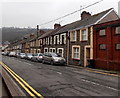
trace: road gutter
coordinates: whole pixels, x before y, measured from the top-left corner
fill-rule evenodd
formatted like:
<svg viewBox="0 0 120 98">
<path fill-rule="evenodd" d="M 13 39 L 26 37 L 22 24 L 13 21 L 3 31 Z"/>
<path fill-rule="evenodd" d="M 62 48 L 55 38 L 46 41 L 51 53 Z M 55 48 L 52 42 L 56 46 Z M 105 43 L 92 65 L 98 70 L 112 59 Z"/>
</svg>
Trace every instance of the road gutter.
<svg viewBox="0 0 120 98">
<path fill-rule="evenodd" d="M 96 69 L 85 67 L 74 65 L 66 65 L 69 67 L 81 69 L 83 69 L 87 71 L 97 73 L 111 76 L 120 77 L 120 73 L 116 72 L 113 73 L 113 71 L 109 71 L 98 69 Z"/>
</svg>

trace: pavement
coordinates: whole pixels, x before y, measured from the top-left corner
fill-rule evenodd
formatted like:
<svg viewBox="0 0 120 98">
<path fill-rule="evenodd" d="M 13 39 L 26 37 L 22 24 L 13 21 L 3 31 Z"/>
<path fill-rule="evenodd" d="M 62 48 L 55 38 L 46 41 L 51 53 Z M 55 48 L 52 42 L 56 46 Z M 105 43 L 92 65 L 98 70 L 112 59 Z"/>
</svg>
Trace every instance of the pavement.
<svg viewBox="0 0 120 98">
<path fill-rule="evenodd" d="M 119 96 L 120 89 L 118 88 L 119 86 L 119 77 L 109 74 L 101 74 L 105 72 L 102 72 L 96 70 L 96 69 L 94 70 L 82 68 L 77 68 L 66 66 L 59 66 L 55 65 L 55 66 L 47 64 L 43 64 L 38 62 L 32 62 L 27 60 L 15 58 L 13 57 L 7 57 L 3 56 L 3 62 L 21 77 L 30 85 L 37 91 L 44 96 L 105 96 L 105 98 L 109 96 L 115 98 L 115 96 Z"/>
<path fill-rule="evenodd" d="M 113 76 L 120 77 L 120 71 L 107 70 L 101 69 L 92 68 L 88 67 L 84 67 L 76 65 L 67 65 L 70 67 L 76 68 L 83 69 L 87 71 L 96 72 L 96 73 L 105 74 Z"/>
</svg>

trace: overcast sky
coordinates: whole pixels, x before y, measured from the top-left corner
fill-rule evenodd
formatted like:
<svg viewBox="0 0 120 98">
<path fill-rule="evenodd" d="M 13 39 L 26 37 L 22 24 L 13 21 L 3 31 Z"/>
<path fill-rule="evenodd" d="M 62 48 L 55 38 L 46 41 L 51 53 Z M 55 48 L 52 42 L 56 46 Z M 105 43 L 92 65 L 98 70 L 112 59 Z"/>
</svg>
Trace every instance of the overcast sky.
<svg viewBox="0 0 120 98">
<path fill-rule="evenodd" d="M 101 0 L 9 0 L 9 3 L 8 0 L 2 0 L 2 2 L 0 5 L 2 9 L 2 13 L 0 13 L 2 16 L 2 26 L 5 27 L 5 26 L 9 27 L 13 26 L 14 27 L 33 27 L 35 28 L 38 23 L 39 25 L 49 21 L 60 17 L 70 13 L 72 12 L 80 9 L 80 6 L 84 7 Z M 85 10 L 91 13 L 92 13 L 92 15 L 102 11 L 106 10 L 110 8 L 114 8 L 117 13 L 118 13 L 118 1 L 120 1 L 120 0 L 103 0 L 103 1 L 95 5 L 88 8 L 84 9 Z M 62 19 L 56 21 L 39 27 L 44 28 L 53 28 L 54 23 L 59 23 L 62 25 L 63 25 L 76 21 L 80 19 L 80 12 L 78 12 L 74 14 Z M 1 21 L 1 16 L 0 19 Z"/>
</svg>

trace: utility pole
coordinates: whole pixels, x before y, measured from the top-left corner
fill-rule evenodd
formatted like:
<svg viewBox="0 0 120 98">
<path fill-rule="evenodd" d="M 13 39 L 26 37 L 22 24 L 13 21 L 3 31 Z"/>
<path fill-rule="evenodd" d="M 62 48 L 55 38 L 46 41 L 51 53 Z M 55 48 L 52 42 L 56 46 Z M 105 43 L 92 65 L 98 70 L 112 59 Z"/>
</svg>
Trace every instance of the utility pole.
<svg viewBox="0 0 120 98">
<path fill-rule="evenodd" d="M 39 29 L 39 25 L 37 25 L 37 37 L 38 39 Z"/>
</svg>

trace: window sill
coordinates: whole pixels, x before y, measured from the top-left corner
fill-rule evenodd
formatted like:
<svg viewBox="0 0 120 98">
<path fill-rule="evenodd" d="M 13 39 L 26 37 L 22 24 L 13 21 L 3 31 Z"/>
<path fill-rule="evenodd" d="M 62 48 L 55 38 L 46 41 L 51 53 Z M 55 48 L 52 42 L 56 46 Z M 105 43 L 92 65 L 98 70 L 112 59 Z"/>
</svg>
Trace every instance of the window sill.
<svg viewBox="0 0 120 98">
<path fill-rule="evenodd" d="M 70 40 L 70 42 L 76 42 L 76 40 Z"/>
<path fill-rule="evenodd" d="M 106 37 L 106 35 L 99 35 L 99 37 Z"/>
<path fill-rule="evenodd" d="M 89 40 L 81 40 L 81 42 L 87 42 Z"/>
<path fill-rule="evenodd" d="M 79 59 L 75 58 L 71 58 L 74 60 L 79 61 L 81 59 L 77 58 Z"/>
</svg>

